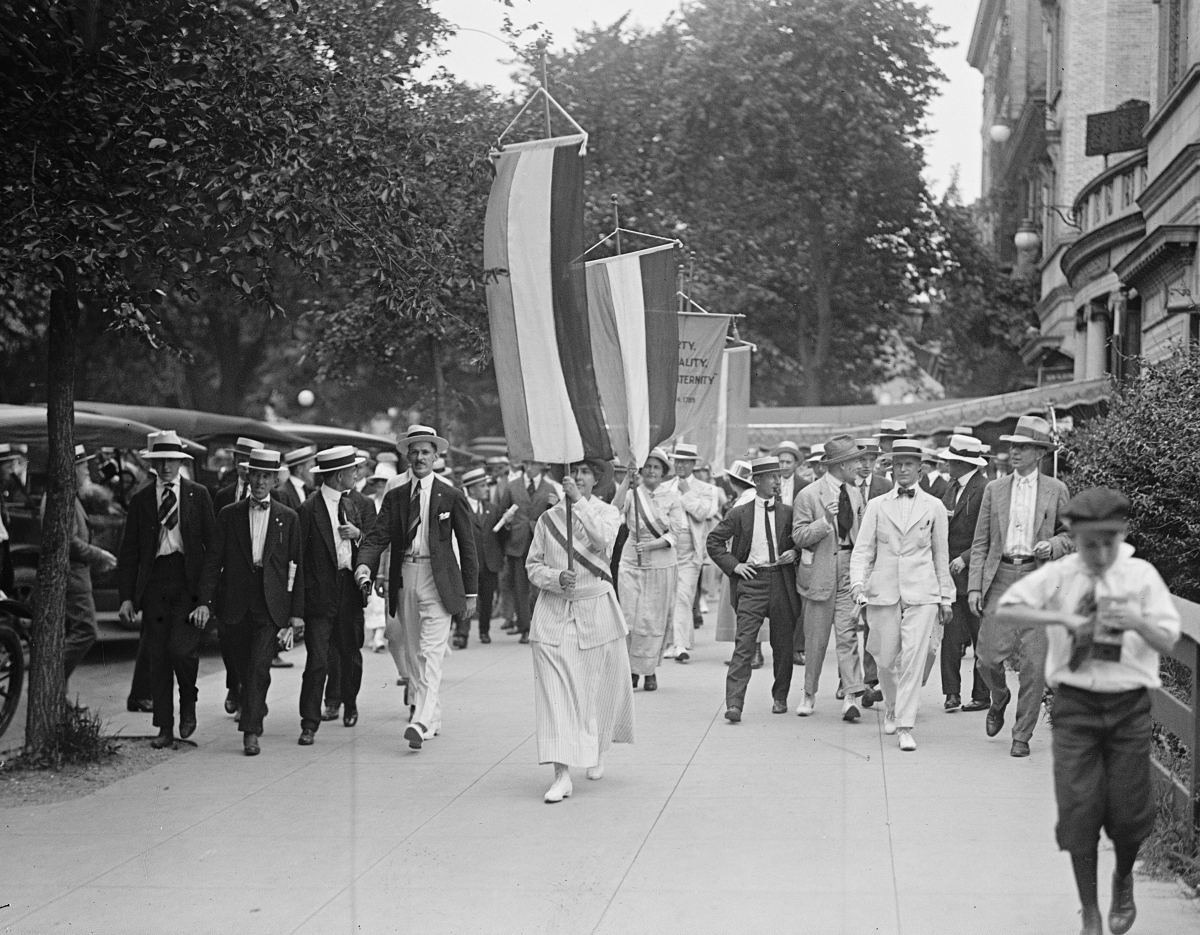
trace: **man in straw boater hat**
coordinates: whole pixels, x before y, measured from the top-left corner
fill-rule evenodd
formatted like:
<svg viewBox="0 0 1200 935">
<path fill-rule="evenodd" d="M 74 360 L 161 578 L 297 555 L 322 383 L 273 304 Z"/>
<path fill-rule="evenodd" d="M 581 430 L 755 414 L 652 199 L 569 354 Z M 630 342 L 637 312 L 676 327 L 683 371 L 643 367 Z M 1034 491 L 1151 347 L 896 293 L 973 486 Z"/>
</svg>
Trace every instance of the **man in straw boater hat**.
<svg viewBox="0 0 1200 935">
<path fill-rule="evenodd" d="M 515 604 L 515 626 L 505 625 L 505 631 L 520 634 L 521 643 L 528 643 L 531 614 L 536 595 L 532 591 L 525 565 L 535 525 L 541 514 L 561 500 L 557 485 L 546 471 L 546 465 L 535 461 L 524 462 L 522 474 L 516 477 L 511 475 L 499 502 L 507 533 L 505 548 L 507 559 L 506 570 Z"/>
<path fill-rule="evenodd" d="M 1052 741 L 1058 819 L 1055 837 L 1060 848 L 1070 853 L 1083 916 L 1082 935 L 1103 935 L 1097 888 L 1098 840 L 1101 827 L 1112 841 L 1115 859 L 1108 924 L 1112 934 L 1124 935 L 1136 918 L 1132 871 L 1141 845 L 1155 825 L 1156 803 L 1151 778 L 1152 709 L 1151 690 L 1160 687 L 1160 654 L 1170 654 L 1181 634 L 1181 619 L 1167 587 L 1151 563 L 1134 557 L 1134 548 L 1125 542 L 1130 503 L 1118 490 L 1092 487 L 1073 497 L 1060 512 L 1077 551 L 1024 576 L 1001 595 L 995 617 L 1002 625 L 1044 628 L 1047 636 L 1046 679 L 1055 690 Z"/>
<path fill-rule="evenodd" d="M 421 749 L 424 741 L 437 735 L 441 727 L 440 684 L 454 614 L 471 615 L 477 600 L 478 566 L 472 522 L 466 496 L 456 488 L 433 477 L 433 463 L 450 445 L 429 426 L 411 425 L 404 440 L 410 467 L 408 481 L 386 493 L 376 522 L 359 549 L 355 576 L 360 586 L 370 583 L 378 571 L 381 557 L 390 546 L 391 556 L 387 583 L 389 611 L 399 618 L 413 719 L 403 733 L 411 749 Z M 458 558 L 452 548 L 452 541 L 457 544 Z"/>
<path fill-rule="evenodd" d="M 322 720 L 336 718 L 338 705 L 344 705 L 343 725 L 351 728 L 358 722 L 357 697 L 362 681 L 362 646 L 364 639 L 364 598 L 353 576 L 360 543 L 375 521 L 375 502 L 353 489 L 360 465 L 365 461 L 350 444 L 328 448 L 318 453 L 313 472 L 322 485 L 304 501 L 298 514 L 304 569 L 305 640 L 307 653 L 300 697 L 301 733 L 298 744 L 311 745 Z M 337 703 L 326 705 L 333 717 L 322 715 L 322 692 Z M 326 679 L 335 683 L 327 692 Z"/>
<path fill-rule="evenodd" d="M 891 446 L 896 486 L 891 492 L 868 502 L 850 560 L 851 586 L 855 601 L 864 606 L 870 629 L 867 645 L 877 664 L 885 708 L 883 729 L 886 734 L 898 733 L 899 749 L 909 752 L 917 748 L 913 736 L 926 662 L 937 625 L 949 619 L 954 598 L 954 585 L 950 576 L 947 542 L 947 513 L 942 503 L 919 488 L 922 447 L 916 440 L 896 439 Z"/>
<path fill-rule="evenodd" d="M 175 431 L 150 432 L 146 450 L 141 453 L 155 475 L 152 483 L 146 484 L 132 496 L 125 522 L 117 570 L 117 582 L 120 601 L 119 615 L 123 623 L 131 626 L 137 613 L 141 612 L 141 640 L 149 663 L 154 725 L 160 729 L 154 744 L 160 748 L 174 742 L 174 683 L 179 683 L 179 736 L 186 739 L 196 728 L 197 677 L 203 628 L 196 628 L 188 618 L 198 604 L 202 571 L 214 537 L 215 521 L 210 494 L 204 486 L 181 476 L 183 461 L 192 460 Z"/>
<path fill-rule="evenodd" d="M 891 453 L 895 440 L 908 437 L 907 423 L 903 420 L 897 419 L 881 420 L 879 433 L 874 437 L 879 445 L 881 453 Z"/>
<path fill-rule="evenodd" d="M 968 600 L 968 585 L 972 546 L 984 492 L 988 482 L 982 470 L 987 464 L 979 440 L 970 435 L 954 434 L 943 455 L 951 480 L 942 500 L 949 516 L 948 545 L 951 558 L 950 570 L 956 589 L 951 619 L 944 629 L 941 647 L 941 679 L 945 710 L 979 711 L 990 706 L 990 693 L 980 673 L 978 657 L 979 617 L 971 611 Z M 961 662 L 967 645 L 972 647 L 974 654 L 971 700 L 964 706 L 961 696 Z"/>
<path fill-rule="evenodd" d="M 1008 442 L 1014 473 L 990 482 L 985 489 L 973 540 L 969 571 L 968 598 L 970 612 L 982 618 L 978 647 L 980 672 L 990 691 L 991 704 L 985 719 L 986 736 L 995 737 L 1002 729 L 1011 694 L 1006 683 L 1005 662 L 1012 658 L 1018 665 L 1019 685 L 1017 711 L 1012 733 L 1011 756 L 1022 757 L 1030 755 L 1029 742 L 1037 722 L 1045 686 L 1046 631 L 1043 627 L 995 620 L 995 611 L 1003 592 L 1046 562 L 1067 555 L 1073 547 L 1061 515 L 1070 497 L 1065 484 L 1040 472 L 1041 459 L 1055 447 L 1048 422 L 1036 416 L 1021 416 L 1012 435 L 1002 435 L 1000 440 Z"/>
<path fill-rule="evenodd" d="M 802 551 L 796 571 L 797 589 L 804 599 L 804 627 L 808 653 L 806 657 L 804 697 L 796 712 L 802 716 L 812 715 L 822 669 L 832 629 L 843 695 L 842 716 L 847 722 L 860 718 L 864 684 L 850 579 L 850 559 L 865 504 L 853 482 L 861 453 L 855 439 L 845 434 L 826 441 L 822 461 L 826 471 L 820 480 L 803 489 L 794 503 L 792 533 L 795 546 Z"/>
<path fill-rule="evenodd" d="M 769 617 L 774 673 L 772 713 L 786 713 L 793 666 L 793 638 L 796 618 L 800 611 L 795 579 L 796 550 L 793 545 L 792 508 L 778 500 L 780 468 L 777 458 L 769 457 L 754 460 L 751 465 L 755 494 L 753 500 L 733 508 L 708 537 L 708 552 L 731 580 L 731 598 L 737 614 L 737 631 L 734 653 L 726 679 L 726 719 L 733 723 L 740 722 L 751 671 L 750 667 L 763 618 Z"/>
<path fill-rule="evenodd" d="M 247 459 L 248 495 L 218 513 L 213 544 L 207 555 L 200 588 L 200 604 L 191 615 L 196 626 L 204 626 L 214 609 L 227 636 L 241 689 L 238 701 L 244 755 L 258 756 L 270 681 L 271 659 L 279 645 L 290 646 L 295 628 L 304 626 L 304 577 L 300 524 L 296 513 L 271 497 L 282 461 L 278 451 L 257 449 Z"/>
<path fill-rule="evenodd" d="M 313 492 L 311 468 L 317 453 L 316 446 L 308 445 L 286 453 L 283 458 L 289 473 L 287 478 L 273 490 L 273 496 L 282 503 L 297 512 L 301 505 Z"/>
<path fill-rule="evenodd" d="M 494 599 L 500 573 L 503 569 L 504 551 L 498 534 L 494 528 L 501 514 L 497 505 L 490 500 L 487 468 L 479 465 L 467 471 L 460 481 L 467 498 L 475 540 L 478 568 L 478 630 L 480 643 L 487 644 L 491 643 L 490 628 Z M 470 615 L 459 615 L 456 621 L 455 648 L 466 649 L 469 640 Z"/>
<path fill-rule="evenodd" d="M 677 441 L 673 453 L 675 476 L 664 483 L 664 487 L 675 490 L 679 495 L 687 528 L 686 534 L 679 537 L 676 547 L 678 558 L 676 577 L 676 594 L 672 615 L 673 624 L 669 648 L 664 655 L 675 658 L 677 662 L 686 663 L 693 645 L 695 625 L 693 608 L 699 587 L 701 570 L 707 556 L 706 541 L 711 521 L 718 516 L 718 501 L 716 489 L 693 475 L 698 458 L 697 446 Z"/>
<path fill-rule="evenodd" d="M 98 638 L 98 632 L 92 582 L 92 568 L 104 574 L 117 566 L 117 559 L 112 553 L 92 543 L 92 535 L 87 520 L 87 513 L 81 497 L 92 484 L 88 464 L 96 455 L 87 453 L 83 444 L 77 444 L 74 449 L 75 495 L 69 546 L 69 564 L 66 585 L 64 658 L 65 675 L 67 680 Z M 43 521 L 47 498 L 43 496 L 40 507 Z"/>
</svg>

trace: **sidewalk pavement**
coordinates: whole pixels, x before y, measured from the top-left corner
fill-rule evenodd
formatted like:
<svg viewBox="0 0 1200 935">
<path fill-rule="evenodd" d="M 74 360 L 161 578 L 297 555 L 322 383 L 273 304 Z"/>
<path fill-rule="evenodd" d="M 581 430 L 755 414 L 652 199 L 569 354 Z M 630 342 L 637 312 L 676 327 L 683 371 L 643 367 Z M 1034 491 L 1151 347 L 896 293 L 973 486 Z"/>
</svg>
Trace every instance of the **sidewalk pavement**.
<svg viewBox="0 0 1200 935">
<path fill-rule="evenodd" d="M 202 679 L 196 750 L 70 803 L 0 811 L 0 932 L 81 932 L 114 935 L 299 933 L 303 935 L 500 933 L 697 935 L 791 930 L 816 935 L 975 935 L 1077 933 L 1079 924 L 1068 858 L 1056 850 L 1048 728 L 1038 727 L 1028 760 L 1010 758 L 1008 730 L 990 741 L 983 734 L 983 714 L 943 714 L 936 675 L 924 692 L 915 753 L 904 753 L 882 731 L 880 707 L 852 726 L 840 721 L 832 649 L 814 717 L 770 714 L 770 664 L 753 675 L 743 723 L 729 726 L 721 716 L 728 644 L 714 644 L 712 624 L 700 630 L 692 663 L 664 662 L 657 694 L 636 693 L 637 743 L 613 748 L 604 779 L 592 783 L 576 770 L 573 797 L 556 806 L 542 804 L 553 770 L 536 764 L 530 648 L 496 631 L 495 643 L 454 653 L 445 670 L 443 734 L 412 753 L 400 737 L 407 718 L 390 656 L 367 653 L 358 727 L 324 723 L 312 748 L 297 747 L 300 667 L 274 671 L 262 756 L 246 759 L 233 721 L 222 712 L 223 674 Z M 1171 884 L 1138 879 L 1138 933 L 1178 933 L 1200 929 L 1200 911 Z M 110 721 L 130 734 L 149 734 L 149 717 L 116 711 Z M 1101 897 L 1107 906 L 1113 854 L 1101 853 Z M 793 711 L 803 691 L 798 669 L 791 700 Z"/>
</svg>

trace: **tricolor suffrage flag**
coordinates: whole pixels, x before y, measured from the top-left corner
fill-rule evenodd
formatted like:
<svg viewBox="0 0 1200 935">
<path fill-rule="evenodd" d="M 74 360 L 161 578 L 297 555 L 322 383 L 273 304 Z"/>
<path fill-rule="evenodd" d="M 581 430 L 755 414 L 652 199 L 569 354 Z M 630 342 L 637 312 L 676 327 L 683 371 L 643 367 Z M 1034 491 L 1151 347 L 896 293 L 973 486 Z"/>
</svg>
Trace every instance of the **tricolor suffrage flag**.
<svg viewBox="0 0 1200 935">
<path fill-rule="evenodd" d="M 587 262 L 586 275 L 592 359 L 613 450 L 622 463 L 643 464 L 650 450 L 675 432 L 679 333 L 675 299 L 677 284 L 677 262 L 674 243 L 659 247 Z"/>
<path fill-rule="evenodd" d="M 586 457 L 611 458 L 612 453 L 598 391 L 593 360 L 583 262 L 583 134 L 508 145 L 494 156 L 495 171 L 485 219 L 484 269 L 498 271 L 496 281 L 486 286 L 491 336 L 504 426 L 511 458 L 564 464 Z"/>
</svg>

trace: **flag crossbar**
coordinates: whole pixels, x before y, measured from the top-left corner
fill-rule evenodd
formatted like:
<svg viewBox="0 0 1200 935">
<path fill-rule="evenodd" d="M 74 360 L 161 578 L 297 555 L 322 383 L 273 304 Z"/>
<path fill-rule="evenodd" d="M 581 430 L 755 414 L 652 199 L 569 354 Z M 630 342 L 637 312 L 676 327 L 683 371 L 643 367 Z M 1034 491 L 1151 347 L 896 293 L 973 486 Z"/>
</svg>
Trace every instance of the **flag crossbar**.
<svg viewBox="0 0 1200 935">
<path fill-rule="evenodd" d="M 583 143 L 581 149 L 581 156 L 586 150 L 588 134 L 574 119 L 553 97 L 544 87 L 539 86 L 526 101 L 513 119 L 497 138 L 495 145 L 496 149 L 503 149 L 503 140 L 510 133 L 530 107 L 540 97 L 555 108 L 570 124 L 577 132 L 583 135 Z"/>
</svg>

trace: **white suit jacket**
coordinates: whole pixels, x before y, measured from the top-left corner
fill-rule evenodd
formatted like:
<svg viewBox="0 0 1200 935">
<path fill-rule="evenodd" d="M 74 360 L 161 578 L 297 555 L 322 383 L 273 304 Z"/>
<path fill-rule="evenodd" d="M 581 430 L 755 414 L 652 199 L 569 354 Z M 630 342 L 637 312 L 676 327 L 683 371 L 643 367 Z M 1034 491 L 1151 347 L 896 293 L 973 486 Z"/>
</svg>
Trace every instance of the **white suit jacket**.
<svg viewBox="0 0 1200 935">
<path fill-rule="evenodd" d="M 868 502 L 851 557 L 850 575 L 852 584 L 862 584 L 868 603 L 873 605 L 954 603 L 956 590 L 950 575 L 947 538 L 948 520 L 946 509 L 942 502 L 917 487 L 907 524 L 902 523 L 898 494 L 896 488 Z"/>
<path fill-rule="evenodd" d="M 715 527 L 719 511 L 719 505 L 716 487 L 693 476 L 688 479 L 689 489 L 687 493 L 680 493 L 681 502 L 695 552 L 695 560 L 702 563 L 706 558 L 706 543 L 708 534 Z M 669 486 L 679 493 L 679 478 L 675 477 L 662 486 Z"/>
</svg>

